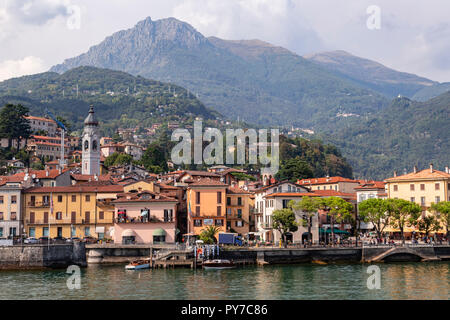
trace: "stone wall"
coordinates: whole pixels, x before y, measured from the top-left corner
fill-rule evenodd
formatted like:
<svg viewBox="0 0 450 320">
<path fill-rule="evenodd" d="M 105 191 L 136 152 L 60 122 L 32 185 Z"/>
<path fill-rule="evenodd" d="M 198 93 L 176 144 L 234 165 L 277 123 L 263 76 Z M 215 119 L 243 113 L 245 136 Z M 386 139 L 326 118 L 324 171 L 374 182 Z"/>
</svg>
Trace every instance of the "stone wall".
<svg viewBox="0 0 450 320">
<path fill-rule="evenodd" d="M 74 243 L 72 244 L 50 245 L 26 245 L 4 246 L 0 246 L 0 269 L 22 269 L 45 268 L 64 268 L 70 265 L 78 265 L 84 267 L 86 266 L 86 252 L 84 243 Z"/>
</svg>

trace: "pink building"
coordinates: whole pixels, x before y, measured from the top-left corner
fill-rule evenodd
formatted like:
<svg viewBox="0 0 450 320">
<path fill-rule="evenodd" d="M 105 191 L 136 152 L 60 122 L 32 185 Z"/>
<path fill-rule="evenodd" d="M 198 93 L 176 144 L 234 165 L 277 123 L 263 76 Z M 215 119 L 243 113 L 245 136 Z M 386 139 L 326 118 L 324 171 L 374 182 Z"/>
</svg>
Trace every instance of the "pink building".
<svg viewBox="0 0 450 320">
<path fill-rule="evenodd" d="M 175 243 L 176 231 L 176 215 L 177 199 L 148 191 L 144 191 L 137 193 L 127 193 L 118 195 L 118 199 L 113 202 L 115 206 L 114 234 L 113 237 L 115 243 Z"/>
</svg>

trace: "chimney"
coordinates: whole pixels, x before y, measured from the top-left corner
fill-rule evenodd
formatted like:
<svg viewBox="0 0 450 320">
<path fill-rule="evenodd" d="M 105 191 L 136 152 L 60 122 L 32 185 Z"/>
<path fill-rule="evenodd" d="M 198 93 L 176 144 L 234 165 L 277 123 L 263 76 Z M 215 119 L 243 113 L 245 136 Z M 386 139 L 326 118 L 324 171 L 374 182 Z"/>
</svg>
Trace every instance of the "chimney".
<svg viewBox="0 0 450 320">
<path fill-rule="evenodd" d="M 433 173 L 433 165 L 434 164 L 430 163 L 430 173 Z"/>
<path fill-rule="evenodd" d="M 417 173 L 417 166 L 414 166 L 414 171 L 413 169 L 414 173 Z"/>
<path fill-rule="evenodd" d="M 394 177 L 397 177 L 397 171 L 394 170 Z"/>
<path fill-rule="evenodd" d="M 46 171 L 46 177 L 50 176 L 49 175 L 49 171 L 47 167 L 45 171 Z"/>
</svg>

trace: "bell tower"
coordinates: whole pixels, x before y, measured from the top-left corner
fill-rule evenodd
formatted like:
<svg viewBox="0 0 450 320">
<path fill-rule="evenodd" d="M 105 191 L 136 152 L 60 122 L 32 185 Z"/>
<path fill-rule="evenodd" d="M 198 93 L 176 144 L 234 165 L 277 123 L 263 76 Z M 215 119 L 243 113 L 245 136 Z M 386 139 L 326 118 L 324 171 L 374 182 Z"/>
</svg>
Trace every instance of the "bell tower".
<svg viewBox="0 0 450 320">
<path fill-rule="evenodd" d="M 91 175 L 100 175 L 100 154 L 98 126 L 98 122 L 95 116 L 94 108 L 91 104 L 90 108 L 89 113 L 84 122 L 84 128 L 82 138 L 82 174 Z"/>
</svg>

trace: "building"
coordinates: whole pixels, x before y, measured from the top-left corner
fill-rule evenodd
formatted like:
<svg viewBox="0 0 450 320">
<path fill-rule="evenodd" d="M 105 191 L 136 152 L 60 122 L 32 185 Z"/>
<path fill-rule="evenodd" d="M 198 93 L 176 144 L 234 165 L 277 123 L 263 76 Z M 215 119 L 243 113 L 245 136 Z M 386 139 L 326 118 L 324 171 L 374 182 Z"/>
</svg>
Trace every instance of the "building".
<svg viewBox="0 0 450 320">
<path fill-rule="evenodd" d="M 385 188 L 385 182 L 381 181 L 367 181 L 363 183 L 358 187 L 356 189 L 355 187 L 356 193 L 357 204 L 368 199 L 377 198 L 383 199 L 387 198 L 387 194 Z M 361 221 L 359 227 L 360 230 L 372 230 L 374 227 L 371 222 L 366 223 Z"/>
<path fill-rule="evenodd" d="M 84 122 L 84 128 L 82 138 L 82 174 L 95 175 L 100 175 L 100 152 L 98 126 L 98 122 L 96 118 L 93 106 L 91 106 L 87 117 Z"/>
<path fill-rule="evenodd" d="M 30 127 L 32 132 L 41 132 L 45 131 L 46 132 L 48 136 L 52 136 L 52 137 L 56 136 L 57 130 L 57 125 L 55 121 L 47 118 L 42 117 L 30 116 L 26 116 L 25 119 L 29 120 Z"/>
<path fill-rule="evenodd" d="M 228 232 L 236 232 L 241 235 L 247 235 L 250 231 L 250 227 L 252 224 L 253 215 L 250 213 L 253 213 L 251 202 L 251 193 L 235 186 L 231 186 L 226 189 L 226 212 L 227 228 L 226 228 Z"/>
<path fill-rule="evenodd" d="M 0 238 L 11 238 L 17 236 L 21 236 L 23 233 L 23 227 L 22 223 L 23 219 L 22 214 L 22 187 L 21 183 L 17 182 L 6 182 L 4 185 L 0 186 Z"/>
<path fill-rule="evenodd" d="M 361 183 L 357 180 L 354 180 L 337 176 L 332 177 L 313 178 L 298 180 L 297 184 L 307 187 L 312 191 L 321 190 L 332 190 L 345 193 L 355 193 L 355 188 L 359 187 Z"/>
<path fill-rule="evenodd" d="M 302 196 L 309 194 L 309 189 L 303 186 L 287 181 L 283 181 L 262 188 L 255 191 L 255 208 L 256 230 L 262 240 L 271 242 L 275 240 L 275 237 L 279 238 L 278 232 L 274 233 L 272 226 L 272 214 L 274 210 L 286 208 L 289 201 L 296 198 L 301 199 Z M 274 194 L 279 194 L 281 197 L 274 198 Z M 288 197 L 284 197 L 286 193 Z"/>
<path fill-rule="evenodd" d="M 54 170 L 34 170 L 26 169 L 25 171 L 17 173 L 13 175 L 9 176 L 4 176 L 0 177 L 0 186 L 9 182 L 15 183 L 19 183 L 23 184 L 25 182 L 32 184 L 30 185 L 51 187 L 56 186 L 71 186 L 71 178 L 69 169 L 61 170 L 60 169 Z"/>
<path fill-rule="evenodd" d="M 177 234 L 176 209 L 178 201 L 177 199 L 153 192 L 145 190 L 143 191 L 126 193 L 119 195 L 118 199 L 113 201 L 115 208 L 114 231 L 114 243 L 175 243 Z"/>
<path fill-rule="evenodd" d="M 222 182 L 207 178 L 203 178 L 190 184 L 187 190 L 188 220 L 188 233 L 192 233 L 195 235 L 199 235 L 203 229 L 209 226 L 215 226 L 219 228 L 220 232 L 226 232 L 226 190 L 228 186 Z"/>
<path fill-rule="evenodd" d="M 436 203 L 442 201 L 450 201 L 450 196 L 449 192 L 450 186 L 450 175 L 448 172 L 448 167 L 443 171 L 436 170 L 431 163 L 429 168 L 419 171 L 415 166 L 413 172 L 399 176 L 398 177 L 394 171 L 394 176 L 385 180 L 388 198 L 395 198 L 402 199 L 414 202 L 422 206 L 423 211 L 428 213 L 432 203 Z"/>
<path fill-rule="evenodd" d="M 111 144 L 107 144 L 103 145 L 100 147 L 102 156 L 106 157 L 104 158 L 108 157 L 114 153 L 124 153 L 125 151 L 125 146 L 119 143 L 109 143 Z"/>
<path fill-rule="evenodd" d="M 123 187 L 117 185 L 95 186 L 85 185 L 81 186 L 51 187 L 36 187 L 24 190 L 24 224 L 26 234 L 30 237 L 62 237 L 66 238 L 77 237 L 81 238 L 86 237 L 92 237 L 101 239 L 106 238 L 111 238 L 111 229 L 114 223 L 114 206 L 111 202 L 116 199 L 118 194 L 123 192 Z"/>
<path fill-rule="evenodd" d="M 127 142 L 123 144 L 125 153 L 132 156 L 134 160 L 141 160 L 143 153 L 143 148 L 135 144 L 128 142 Z"/>
</svg>

